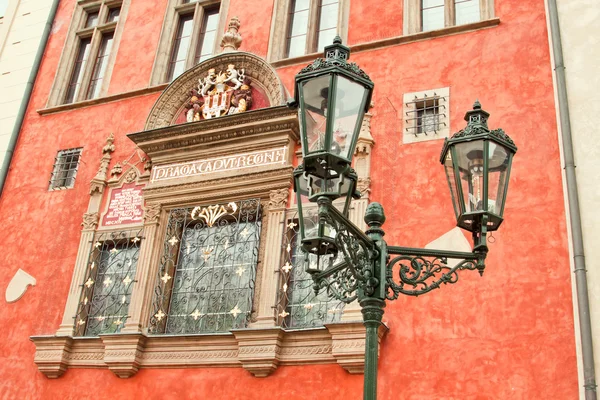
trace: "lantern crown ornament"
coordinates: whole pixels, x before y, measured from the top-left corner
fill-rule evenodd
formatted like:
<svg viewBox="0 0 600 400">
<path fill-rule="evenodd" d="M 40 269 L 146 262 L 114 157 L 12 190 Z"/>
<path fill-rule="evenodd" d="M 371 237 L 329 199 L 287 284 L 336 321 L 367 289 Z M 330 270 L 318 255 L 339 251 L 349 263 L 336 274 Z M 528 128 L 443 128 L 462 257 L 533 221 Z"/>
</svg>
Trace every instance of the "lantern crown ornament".
<svg viewBox="0 0 600 400">
<path fill-rule="evenodd" d="M 479 101 L 474 102 L 473 109 L 464 114 L 467 126 L 453 135 L 450 139 L 445 140 L 440 159 L 445 168 L 458 226 L 472 232 L 496 231 L 502 222 L 512 161 L 517 149 L 512 139 L 501 129 L 489 130 L 488 125 L 489 113 L 483 110 Z"/>
</svg>

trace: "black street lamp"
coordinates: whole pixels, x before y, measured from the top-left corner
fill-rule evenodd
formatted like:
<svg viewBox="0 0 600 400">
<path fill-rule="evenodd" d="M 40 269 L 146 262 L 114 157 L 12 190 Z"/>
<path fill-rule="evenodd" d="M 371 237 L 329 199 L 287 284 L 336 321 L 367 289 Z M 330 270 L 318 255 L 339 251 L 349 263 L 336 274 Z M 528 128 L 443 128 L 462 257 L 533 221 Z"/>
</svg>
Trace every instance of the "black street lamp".
<svg viewBox="0 0 600 400">
<path fill-rule="evenodd" d="M 478 100 L 466 115 L 467 126 L 444 142 L 440 161 L 445 168 L 458 226 L 473 233 L 474 248 L 472 252 L 461 252 L 390 246 L 383 240 L 385 216 L 380 203 L 369 203 L 364 218 L 369 228 L 365 233 L 347 218 L 351 199 L 360 197 L 356 190 L 357 176 L 351 164 L 363 117 L 370 102 L 374 84 L 356 64 L 347 62 L 351 51 L 336 37 L 333 44 L 325 48 L 324 59 L 319 58 L 296 74 L 295 99 L 289 105 L 299 109 L 303 162 L 294 172 L 294 183 L 297 199 L 302 248 L 305 253 L 306 270 L 313 277 L 315 293 L 325 288 L 330 296 L 345 303 L 359 300 L 366 329 L 364 399 L 375 400 L 377 391 L 378 336 L 386 300 L 396 300 L 400 294 L 417 296 L 458 281 L 458 270 L 478 270 L 482 275 L 488 250 L 486 243 L 486 232 L 497 230 L 502 222 L 512 159 L 517 150 L 515 144 L 501 129 L 490 130 L 487 125 L 488 113 L 482 110 Z M 306 203 L 318 203 L 317 227 L 309 231 L 304 226 Z M 447 258 L 463 260 L 452 267 L 447 266 Z M 340 211 L 333 203 L 338 198 L 345 198 Z"/>
</svg>

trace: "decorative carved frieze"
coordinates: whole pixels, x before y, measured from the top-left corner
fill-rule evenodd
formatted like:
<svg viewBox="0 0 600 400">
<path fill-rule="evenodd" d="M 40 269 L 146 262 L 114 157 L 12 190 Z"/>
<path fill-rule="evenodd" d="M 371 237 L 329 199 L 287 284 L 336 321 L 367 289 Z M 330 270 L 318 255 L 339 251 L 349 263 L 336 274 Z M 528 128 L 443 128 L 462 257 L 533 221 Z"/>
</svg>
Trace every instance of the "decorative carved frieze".
<svg viewBox="0 0 600 400">
<path fill-rule="evenodd" d="M 141 368 L 243 367 L 256 377 L 266 377 L 280 365 L 301 365 L 331 363 L 338 363 L 350 373 L 363 373 L 364 363 L 365 328 L 361 322 L 328 324 L 325 328 L 295 331 L 287 331 L 279 327 L 233 330 L 230 335 L 148 336 L 140 332 L 111 334 L 104 334 L 97 338 L 80 338 L 49 336 L 30 337 L 36 348 L 35 364 L 48 378 L 59 378 L 69 367 L 107 368 L 123 379 L 131 377 Z M 387 327 L 381 326 L 380 341 L 387 331 Z"/>
<path fill-rule="evenodd" d="M 97 212 L 92 212 L 90 213 L 85 213 L 83 216 L 83 220 L 82 224 L 83 230 L 93 230 L 97 228 L 99 221 L 99 213 Z"/>
<path fill-rule="evenodd" d="M 269 210 L 281 209 L 285 209 L 288 200 L 289 194 L 289 188 L 281 189 L 271 190 L 269 193 L 270 198 L 268 204 Z"/>
<path fill-rule="evenodd" d="M 237 330 L 232 332 L 238 342 L 239 349 L 238 358 L 244 368 L 256 377 L 265 377 L 271 374 L 279 365 L 279 356 L 281 352 L 284 332 L 281 328 L 272 328 L 273 329 Z"/>
<path fill-rule="evenodd" d="M 326 327 L 332 338 L 332 354 L 339 365 L 352 374 L 359 374 L 364 372 L 364 358 L 366 338 L 366 331 L 362 322 L 346 322 L 344 323 L 327 324 Z M 380 342 L 389 329 L 385 325 L 381 325 L 378 333 Z"/>
<path fill-rule="evenodd" d="M 161 204 L 150 204 L 144 207 L 144 223 L 147 224 L 157 224 L 160 216 L 161 208 Z"/>
<path fill-rule="evenodd" d="M 221 42 L 222 52 L 225 53 L 235 51 L 237 51 L 240 46 L 242 42 L 242 38 L 239 33 L 240 23 L 238 16 L 234 16 L 230 21 L 227 31 L 224 34 Z"/>
<path fill-rule="evenodd" d="M 111 371 L 121 378 L 128 378 L 134 375 L 138 370 L 141 364 L 146 336 L 140 333 L 132 333 L 130 334 L 105 334 L 100 336 L 105 347 L 103 360 Z"/>
<path fill-rule="evenodd" d="M 36 346 L 36 351 L 34 361 L 40 371 L 47 377 L 51 379 L 57 378 L 63 375 L 67 368 L 69 363 L 69 358 L 72 342 L 72 338 L 68 337 L 42 336 L 30 337 Z"/>
</svg>

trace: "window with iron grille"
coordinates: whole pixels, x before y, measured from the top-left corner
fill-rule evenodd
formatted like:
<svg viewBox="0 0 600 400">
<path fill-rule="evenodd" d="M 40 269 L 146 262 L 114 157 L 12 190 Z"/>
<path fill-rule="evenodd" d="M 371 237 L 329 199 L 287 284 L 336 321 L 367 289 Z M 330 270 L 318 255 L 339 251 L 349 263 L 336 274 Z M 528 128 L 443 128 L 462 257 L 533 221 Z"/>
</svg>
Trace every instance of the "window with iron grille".
<svg viewBox="0 0 600 400">
<path fill-rule="evenodd" d="M 313 256 L 300 251 L 300 236 L 298 219 L 294 217 L 287 219 L 286 230 L 283 243 L 283 264 L 280 269 L 280 279 L 281 283 L 277 307 L 281 326 L 287 328 L 307 328 L 323 326 L 323 324 L 335 322 L 340 320 L 344 307 L 344 303 L 329 298 L 326 290 L 322 290 L 317 296 L 314 292 L 312 278 L 305 270 L 306 263 L 310 263 Z M 316 215 L 306 215 L 304 221 L 308 228 L 317 226 L 317 220 Z"/>
<path fill-rule="evenodd" d="M 174 209 L 169 212 L 153 305 L 149 326 L 149 333 L 185 334 L 192 333 L 222 332 L 246 327 L 251 317 L 261 226 L 261 211 L 259 198 L 223 204 Z"/>
<path fill-rule="evenodd" d="M 74 59 L 71 64 L 68 83 L 64 95 L 63 103 L 66 104 L 100 97 L 102 93 L 106 91 L 107 84 L 106 80 L 109 67 L 109 60 L 113 47 L 115 34 L 122 4 L 103 0 L 86 5 L 82 12 L 81 24 L 75 33 L 77 39 L 75 45 L 76 49 Z"/>
<path fill-rule="evenodd" d="M 449 133 L 449 88 L 440 88 L 422 92 L 408 93 L 404 95 L 404 126 L 403 143 L 410 143 L 438 139 L 447 137 Z"/>
<path fill-rule="evenodd" d="M 81 156 L 82 148 L 73 148 L 75 149 L 60 150 L 56 156 L 49 184 L 49 190 L 55 190 L 59 189 L 72 188 L 74 185 L 79 163 Z"/>
<path fill-rule="evenodd" d="M 95 336 L 106 333 L 118 333 L 124 325 L 128 317 L 128 309 L 134 282 L 142 237 L 141 229 L 136 230 L 104 233 L 97 233 L 92 244 L 82 288 L 82 292 L 75 321 L 75 336 Z"/>
</svg>

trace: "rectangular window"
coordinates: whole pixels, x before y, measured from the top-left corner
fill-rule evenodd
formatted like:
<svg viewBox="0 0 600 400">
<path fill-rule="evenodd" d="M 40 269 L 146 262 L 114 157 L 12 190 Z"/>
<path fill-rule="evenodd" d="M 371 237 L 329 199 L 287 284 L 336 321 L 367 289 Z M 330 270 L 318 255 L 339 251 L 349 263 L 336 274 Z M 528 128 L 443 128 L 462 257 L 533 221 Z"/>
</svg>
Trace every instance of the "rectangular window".
<svg viewBox="0 0 600 400">
<path fill-rule="evenodd" d="M 404 0 L 404 8 L 406 11 L 404 17 L 404 33 L 407 34 L 437 30 L 445 28 L 473 23 L 492 18 L 494 14 L 493 0 Z"/>
<path fill-rule="evenodd" d="M 71 76 L 65 94 L 64 103 L 67 104 L 88 99 L 98 98 L 105 88 L 110 56 L 112 52 L 117 22 L 118 22 L 121 8 L 111 3 L 111 8 L 106 4 L 108 0 L 98 1 L 98 7 L 92 11 L 83 11 L 83 27 L 75 32 L 78 44 L 78 50 L 72 65 Z"/>
<path fill-rule="evenodd" d="M 194 63 L 195 64 L 203 61 L 209 57 L 212 56 L 216 39 L 219 19 L 219 8 L 213 8 L 205 11 L 197 47 Z"/>
<path fill-rule="evenodd" d="M 305 270 L 305 264 L 311 262 L 312 255 L 308 255 L 300 250 L 300 244 L 299 221 L 295 216 L 287 220 L 283 246 L 283 264 L 280 269 L 280 279 L 281 283 L 277 307 L 282 327 L 289 328 L 308 328 L 322 326 L 326 323 L 336 322 L 340 320 L 344 307 L 344 303 L 329 298 L 326 290 L 321 290 L 318 296 L 314 294 L 312 277 Z M 316 226 L 316 215 L 305 217 L 305 223 Z"/>
<path fill-rule="evenodd" d="M 83 75 L 87 65 L 91 44 L 91 38 L 87 38 L 80 41 L 78 53 L 74 63 L 73 70 L 67 91 L 65 103 L 72 103 L 76 97 L 78 97 L 79 92 L 82 85 Z"/>
<path fill-rule="evenodd" d="M 185 71 L 186 67 L 186 62 L 191 40 L 191 37 L 193 29 L 193 15 L 184 15 L 180 17 L 176 35 L 174 39 L 168 73 L 168 81 L 171 81 Z"/>
<path fill-rule="evenodd" d="M 421 30 L 424 31 L 429 31 L 444 28 L 445 24 L 445 9 L 444 0 L 421 0 L 421 23 L 422 21 Z"/>
<path fill-rule="evenodd" d="M 340 7 L 339 0 L 293 0 L 290 4 L 287 27 L 286 52 L 286 57 L 290 58 L 323 50 L 325 46 L 332 44 L 334 38 L 338 32 L 338 22 Z"/>
<path fill-rule="evenodd" d="M 339 4 L 339 0 L 322 0 L 319 9 L 319 20 L 317 38 L 317 51 L 323 51 L 325 46 L 332 44 L 337 32 L 338 22 Z"/>
<path fill-rule="evenodd" d="M 219 35 L 220 11 L 220 4 L 206 0 L 170 0 L 173 4 L 172 14 L 174 12 L 175 23 L 168 43 L 160 43 L 159 48 L 168 45 L 169 58 L 165 65 L 164 79 L 170 82 L 194 65 L 205 60 L 214 54 L 216 42 Z M 163 34 L 169 31 L 164 29 Z"/>
<path fill-rule="evenodd" d="M 261 227 L 260 200 L 254 199 L 200 207 L 170 210 L 164 241 L 161 261 L 149 327 L 150 333 L 184 334 L 214 332 L 226 332 L 233 329 L 246 327 L 251 315 Z"/>
<path fill-rule="evenodd" d="M 49 186 L 49 190 L 72 188 L 74 185 L 77 171 L 81 155 L 82 148 L 76 148 L 72 149 L 62 150 L 57 153 Z"/>
<path fill-rule="evenodd" d="M 88 100 L 99 97 L 100 91 L 108 63 L 108 57 L 111 51 L 113 42 L 114 32 L 104 35 L 101 42 L 100 48 L 98 52 L 87 96 Z"/>
<path fill-rule="evenodd" d="M 416 103 L 416 133 L 421 134 L 436 133 L 440 128 L 440 122 L 439 97 L 436 96 L 430 99 L 425 99 Z"/>
<path fill-rule="evenodd" d="M 128 312 L 136 271 L 142 234 L 142 229 L 130 231 L 114 232 L 97 234 L 93 242 L 82 287 L 82 292 L 75 323 L 75 336 L 95 336 L 105 333 L 118 333 L 124 325 L 128 317 Z"/>
</svg>

